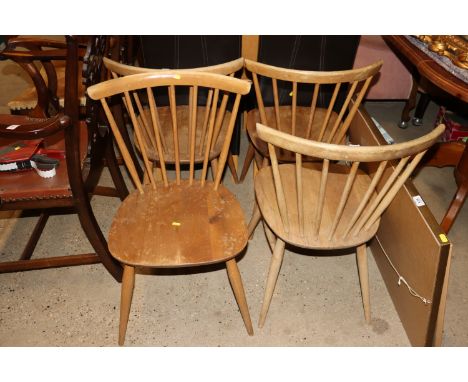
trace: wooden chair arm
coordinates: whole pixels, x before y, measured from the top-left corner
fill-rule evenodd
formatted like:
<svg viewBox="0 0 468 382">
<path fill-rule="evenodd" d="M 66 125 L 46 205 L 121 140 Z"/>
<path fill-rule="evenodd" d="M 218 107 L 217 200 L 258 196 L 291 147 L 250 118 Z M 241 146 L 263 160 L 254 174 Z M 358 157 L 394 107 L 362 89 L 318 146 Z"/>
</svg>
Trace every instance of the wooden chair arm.
<svg viewBox="0 0 468 382">
<path fill-rule="evenodd" d="M 57 114 L 56 116 L 45 119 L 32 118 L 27 116 L 13 115 L 0 115 L 0 137 L 14 140 L 15 139 L 19 139 L 28 140 L 42 138 L 52 135 L 68 127 L 70 123 L 70 119 L 67 115 Z"/>
<path fill-rule="evenodd" d="M 37 118 L 46 118 L 56 113 L 59 109 L 59 100 L 57 92 L 59 79 L 56 67 L 64 65 L 67 55 L 66 44 L 60 41 L 50 39 L 46 39 L 22 37 L 9 38 L 7 47 L 0 53 L 0 57 L 6 59 L 10 59 L 22 67 L 30 77 L 33 83 L 37 96 L 37 104 L 31 112 L 29 116 Z M 79 60 L 85 55 L 85 48 L 79 48 Z M 43 65 L 38 65 L 36 61 L 40 61 Z M 53 61 L 62 61 L 61 65 Z M 20 50 L 20 48 L 27 49 L 29 50 Z M 43 74 L 42 70 L 46 71 Z"/>
<path fill-rule="evenodd" d="M 23 47 L 32 50 L 38 50 L 42 47 L 46 47 L 60 49 L 66 49 L 66 41 L 60 41 L 52 39 L 32 37 L 15 37 L 9 39 L 7 45 L 7 49 L 19 47 Z"/>
<path fill-rule="evenodd" d="M 22 61 L 45 60 L 65 60 L 66 56 L 66 49 L 57 49 L 45 50 L 17 51 L 11 51 L 7 48 L 0 53 L 3 57 L 17 61 Z"/>
</svg>

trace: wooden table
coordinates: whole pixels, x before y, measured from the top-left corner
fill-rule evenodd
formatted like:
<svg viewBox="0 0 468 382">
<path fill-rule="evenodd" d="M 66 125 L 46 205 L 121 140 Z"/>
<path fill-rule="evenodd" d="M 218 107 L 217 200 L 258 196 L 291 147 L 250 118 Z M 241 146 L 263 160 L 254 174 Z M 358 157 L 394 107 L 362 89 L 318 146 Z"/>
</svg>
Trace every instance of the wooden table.
<svg viewBox="0 0 468 382">
<path fill-rule="evenodd" d="M 442 90 L 462 101 L 468 102 L 468 84 L 455 76 L 444 68 L 413 44 L 404 36 L 384 36 L 385 41 L 386 41 L 404 56 L 415 68 L 420 75 Z"/>
<path fill-rule="evenodd" d="M 384 39 L 407 59 L 413 70 L 417 71 L 418 75 L 426 79 L 446 93 L 459 100 L 466 103 L 468 102 L 468 84 L 458 78 L 441 66 L 434 60 L 409 41 L 405 36 L 384 36 Z M 468 193 L 468 145 L 457 142 L 450 142 L 437 145 L 432 155 L 425 165 L 440 167 L 449 166 L 455 166 L 454 173 L 458 188 L 456 193 L 441 223 L 442 229 L 447 233 L 450 229 L 454 221 L 465 201 Z"/>
</svg>

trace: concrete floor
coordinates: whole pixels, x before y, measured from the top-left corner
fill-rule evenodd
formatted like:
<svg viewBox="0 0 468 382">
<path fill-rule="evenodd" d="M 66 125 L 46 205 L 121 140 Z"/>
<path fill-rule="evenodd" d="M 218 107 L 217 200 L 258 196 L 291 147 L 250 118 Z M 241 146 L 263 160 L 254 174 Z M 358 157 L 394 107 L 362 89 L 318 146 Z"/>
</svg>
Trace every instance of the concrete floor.
<svg viewBox="0 0 468 382">
<path fill-rule="evenodd" d="M 218 266 L 189 271 L 142 273 L 137 274 L 133 300 L 126 340 L 128 346 L 410 346 L 409 342 L 373 258 L 369 255 L 369 271 L 373 322 L 368 326 L 364 320 L 354 252 L 338 256 L 303 255 L 287 251 L 265 326 L 258 330 L 257 325 L 270 253 L 262 227 L 258 227 L 239 263 L 255 332 L 251 338 L 247 335 L 224 269 Z M 120 287 L 100 264 L 85 266 L 5 274 L 0 274 L 0 346 L 117 346 Z M 454 245 L 447 305 L 443 346 L 467 346 L 468 294 L 468 265 L 466 233 L 468 210 L 465 206 L 448 236 Z M 36 250 L 36 256 L 52 256 L 93 251 L 74 216 L 55 216 L 50 219 Z M 439 222 L 456 189 L 452 168 L 439 169 L 423 168 L 413 182 Z M 425 126 L 401 130 L 396 127 L 403 104 L 398 102 L 366 104 L 369 111 L 397 141 L 410 139 L 428 131 L 432 126 L 438 106 L 431 104 L 425 118 Z M 37 217 L 20 217 L 7 233 L 8 221 L 0 221 L 0 255 L 2 260 L 13 259 L 18 256 Z M 106 236 L 114 213 L 119 205 L 119 199 L 95 197 L 92 202 L 96 216 Z M 243 184 L 235 185 L 227 175 L 225 183 L 238 197 L 248 220 L 251 213 L 253 198 L 252 176 L 250 172 Z M 100 184 L 110 184 L 109 176 L 106 172 Z M 244 139 L 240 160 L 242 164 L 246 145 Z M 0 71 L 0 80 L 5 74 L 4 67 Z"/>
</svg>

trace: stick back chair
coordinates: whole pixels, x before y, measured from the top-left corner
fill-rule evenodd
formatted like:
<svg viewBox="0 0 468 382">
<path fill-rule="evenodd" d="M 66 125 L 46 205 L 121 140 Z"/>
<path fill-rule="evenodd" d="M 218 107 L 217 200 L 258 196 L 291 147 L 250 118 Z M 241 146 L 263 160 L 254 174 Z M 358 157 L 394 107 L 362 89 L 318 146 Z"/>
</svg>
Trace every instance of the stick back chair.
<svg viewBox="0 0 468 382">
<path fill-rule="evenodd" d="M 138 94 L 134 94 L 138 112 L 138 117 L 143 127 L 143 137 L 148 148 L 149 159 L 156 164 L 160 163 L 155 143 L 154 129 L 149 106 L 144 104 L 144 100 L 140 100 Z M 163 91 L 157 91 L 155 95 L 155 100 L 158 104 L 158 113 L 156 118 L 163 143 L 169 139 L 172 132 L 171 95 Z M 216 65 L 187 69 L 178 69 L 177 72 L 193 71 L 218 74 L 232 77 L 243 68 L 244 61 L 242 57 L 232 61 Z M 178 128 L 181 134 L 188 131 L 191 120 L 190 115 L 192 107 L 190 103 L 191 98 L 183 92 L 177 92 L 176 97 L 177 105 L 176 110 L 178 121 Z M 104 62 L 106 67 L 112 74 L 114 78 L 135 74 L 148 73 L 159 73 L 161 69 L 144 68 L 122 64 L 105 57 Z M 221 123 L 229 120 L 230 111 L 228 105 L 229 94 L 225 92 L 222 96 L 220 109 L 215 122 L 214 131 L 226 132 L 225 126 L 221 127 Z M 204 92 L 206 94 L 200 94 L 197 109 L 197 124 L 207 124 L 207 114 L 203 113 L 206 104 L 213 96 L 213 91 Z M 217 138 L 213 144 L 210 158 L 213 174 L 216 172 L 217 160 L 222 147 L 224 136 L 216 134 Z M 195 154 L 195 164 L 203 161 L 201 141 L 197 136 Z M 231 151 L 228 155 L 228 165 L 237 184 L 237 173 Z M 171 146 L 169 144 L 165 159 L 166 164 L 175 164 L 174 152 L 170 150 Z M 182 156 L 187 157 L 188 145 L 183 143 L 180 148 Z M 140 151 L 138 142 L 136 146 Z"/>
<path fill-rule="evenodd" d="M 382 65 L 382 61 L 358 69 L 338 71 L 309 71 L 290 69 L 269 65 L 246 59 L 245 67 L 251 74 L 253 79 L 258 108 L 250 111 L 247 117 L 247 131 L 251 141 L 244 163 L 240 180 L 244 179 L 252 160 L 256 157 L 257 167 L 262 167 L 262 158 L 268 158 L 268 150 L 266 144 L 259 139 L 254 125 L 258 122 L 284 132 L 303 138 L 332 143 L 343 143 L 348 129 L 372 79 L 378 72 Z M 295 160 L 287 151 L 280 154 L 278 159 L 283 162 L 290 162 Z M 271 86 L 261 86 L 261 82 L 270 82 Z M 350 102 L 354 96 L 355 101 L 350 109 Z M 272 100 L 267 103 L 263 100 Z"/>
<path fill-rule="evenodd" d="M 223 168 L 226 162 L 231 138 L 241 97 L 250 90 L 250 82 L 216 74 L 178 71 L 157 71 L 113 79 L 89 88 L 88 93 L 91 98 L 100 100 L 136 188 L 124 201 L 114 217 L 108 239 L 111 253 L 124 267 L 120 312 L 119 345 L 124 343 L 135 278 L 135 267 L 185 267 L 225 262 L 228 275 L 246 327 L 249 334 L 253 332 L 244 291 L 235 258 L 247 244 L 247 231 L 242 210 L 234 195 L 221 184 Z M 111 110 L 106 100 L 114 95 L 122 96 L 129 113 L 136 141 L 139 146 L 146 174 L 149 184 L 144 184 L 139 178 L 128 148 L 118 128 Z M 153 89 L 162 89 L 170 94 L 171 136 L 162 134 L 158 116 L 160 112 L 154 98 Z M 180 127 L 180 117 L 175 100 L 176 88 L 187 88 L 190 97 L 189 122 L 188 130 L 183 131 Z M 221 150 L 217 157 L 218 163 L 214 181 L 206 180 L 209 161 L 213 159 L 213 144 L 218 136 L 223 136 Z M 141 92 L 145 94 L 149 104 L 149 122 L 137 116 L 137 110 L 143 110 L 140 106 Z M 156 153 L 161 165 L 162 180 L 158 182 L 152 174 L 151 153 Z M 225 113 L 222 109 L 221 93 L 235 97 L 232 113 Z M 206 88 L 208 95 L 204 111 L 198 108 L 197 96 Z M 169 158 L 174 162 L 175 175 L 171 180 L 166 169 L 166 162 Z M 225 132 L 216 131 L 217 121 L 223 114 L 221 129 L 226 128 Z M 201 158 L 200 168 L 196 168 L 197 158 Z M 145 134 L 151 135 L 153 139 L 145 139 Z"/>
<path fill-rule="evenodd" d="M 43 138 L 44 148 L 63 151 L 55 176 L 50 178 L 42 178 L 33 171 L 5 172 L 0 173 L 0 210 L 40 210 L 40 217 L 18 261 L 4 261 L 0 263 L 0 273 L 87 264 L 102 263 L 114 278 L 120 282 L 122 275 L 122 267 L 110 254 L 105 238 L 93 213 L 90 203 L 90 196 L 97 191 L 97 184 L 102 170 L 104 154 L 109 166 L 114 183 L 117 189 L 103 188 L 103 195 L 116 196 L 124 199 L 128 192 L 115 160 L 111 138 L 97 119 L 98 112 L 91 103 L 87 103 L 90 112 L 87 121 L 80 119 L 79 82 L 83 57 L 87 46 L 80 46 L 76 37 L 68 35 L 65 49 L 31 50 L 22 53 L 26 60 L 44 60 L 45 63 L 61 59 L 65 61 L 64 107 L 52 112 L 51 102 L 58 99 L 57 95 L 49 94 L 50 88 L 43 89 L 44 82 L 38 82 L 37 94 L 45 94 L 47 102 L 43 104 L 38 100 L 39 107 L 33 107 L 33 115 L 0 115 L 0 145 L 10 144 L 20 140 L 35 140 Z M 50 215 L 61 212 L 77 213 L 83 230 L 96 253 L 30 259 L 32 255 Z M 99 79 L 98 71 L 105 46 L 97 40 L 89 39 L 87 62 L 89 70 L 95 68 L 94 78 Z"/>
<path fill-rule="evenodd" d="M 408 142 L 385 146 L 372 147 L 340 145 L 309 140 L 291 135 L 257 123 L 258 137 L 267 143 L 272 166 L 262 168 L 255 177 L 255 193 L 262 217 L 276 237 L 259 323 L 261 328 L 264 324 L 284 255 L 285 243 L 304 248 L 329 250 L 333 249 L 357 247 L 357 261 L 366 322 L 370 323 L 370 304 L 368 282 L 366 243 L 376 234 L 382 214 L 391 202 L 427 150 L 444 131 L 444 125 L 440 125 L 423 137 Z M 295 154 L 295 162 L 290 164 L 279 164 L 279 150 L 287 150 Z M 303 156 L 312 156 L 321 160 L 315 162 L 303 163 Z M 395 166 L 391 172 L 390 166 Z"/>
</svg>

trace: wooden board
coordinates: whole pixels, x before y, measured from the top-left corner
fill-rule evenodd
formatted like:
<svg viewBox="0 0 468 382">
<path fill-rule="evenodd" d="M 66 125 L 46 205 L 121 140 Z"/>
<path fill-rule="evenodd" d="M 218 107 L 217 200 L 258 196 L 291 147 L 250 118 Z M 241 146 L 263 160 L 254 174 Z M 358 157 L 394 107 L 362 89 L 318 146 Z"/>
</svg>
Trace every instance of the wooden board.
<svg viewBox="0 0 468 382">
<path fill-rule="evenodd" d="M 417 208 L 412 197 L 419 194 L 412 182 L 408 180 L 382 217 L 381 224 L 376 236 L 370 243 L 370 247 L 377 264 L 401 321 L 410 341 L 413 346 L 440 346 L 442 337 L 451 249 L 451 242 L 443 242 L 440 236 L 443 232 L 429 209 L 426 205 Z M 361 107 L 349 130 L 352 143 L 365 145 L 386 144 L 366 111 Z M 399 277 L 385 255 L 386 254 L 400 274 L 419 295 L 432 301 L 427 305 L 417 297 L 412 295 L 404 283 L 398 284 Z"/>
</svg>

